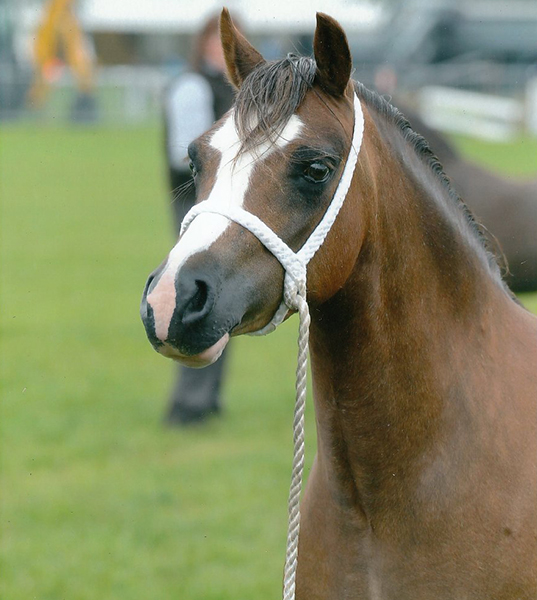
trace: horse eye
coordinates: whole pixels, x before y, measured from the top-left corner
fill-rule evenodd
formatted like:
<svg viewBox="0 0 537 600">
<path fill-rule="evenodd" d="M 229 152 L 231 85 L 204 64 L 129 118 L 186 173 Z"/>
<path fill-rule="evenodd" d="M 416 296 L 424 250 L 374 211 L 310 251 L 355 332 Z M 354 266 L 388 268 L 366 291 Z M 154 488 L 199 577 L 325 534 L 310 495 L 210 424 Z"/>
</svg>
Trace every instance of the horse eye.
<svg viewBox="0 0 537 600">
<path fill-rule="evenodd" d="M 189 164 L 189 168 L 193 177 L 194 177 L 197 175 L 198 171 L 196 167 L 193 162 L 194 161 L 190 161 Z"/>
<path fill-rule="evenodd" d="M 312 183 L 322 183 L 326 182 L 330 175 L 330 169 L 325 165 L 321 163 L 312 163 L 305 169 L 303 175 L 306 180 Z"/>
</svg>

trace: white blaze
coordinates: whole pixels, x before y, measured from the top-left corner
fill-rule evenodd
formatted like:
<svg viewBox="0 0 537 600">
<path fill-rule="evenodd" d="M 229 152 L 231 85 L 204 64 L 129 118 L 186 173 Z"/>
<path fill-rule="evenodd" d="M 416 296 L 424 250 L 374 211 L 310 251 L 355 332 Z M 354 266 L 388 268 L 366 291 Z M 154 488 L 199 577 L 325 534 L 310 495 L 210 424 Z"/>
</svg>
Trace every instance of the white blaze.
<svg viewBox="0 0 537 600">
<path fill-rule="evenodd" d="M 272 152 L 274 147 L 282 148 L 298 136 L 302 128 L 302 122 L 296 115 L 292 116 L 275 144 L 265 143 L 257 147 L 254 152 L 243 152 L 238 156 L 241 143 L 232 113 L 230 113 L 220 128 L 215 131 L 210 141 L 210 145 L 221 153 L 221 157 L 214 185 L 207 200 L 227 207 L 234 206 L 243 206 L 251 175 L 256 164 L 265 159 Z M 195 219 L 171 251 L 160 279 L 147 300 L 153 309 L 156 335 L 162 341 L 167 339 L 169 327 L 176 304 L 175 278 L 178 271 L 188 258 L 197 253 L 207 250 L 221 236 L 231 223 L 228 219 L 220 215 L 203 213 Z"/>
</svg>

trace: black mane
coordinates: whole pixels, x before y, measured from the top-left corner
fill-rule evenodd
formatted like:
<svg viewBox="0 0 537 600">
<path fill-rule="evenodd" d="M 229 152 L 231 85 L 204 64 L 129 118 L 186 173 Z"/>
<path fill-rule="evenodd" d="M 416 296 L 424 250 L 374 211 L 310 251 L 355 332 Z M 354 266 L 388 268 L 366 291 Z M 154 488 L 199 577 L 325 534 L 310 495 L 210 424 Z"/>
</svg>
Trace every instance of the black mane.
<svg viewBox="0 0 537 600">
<path fill-rule="evenodd" d="M 486 229 L 478 222 L 470 209 L 453 187 L 440 162 L 425 138 L 414 130 L 404 115 L 394 106 L 383 97 L 367 88 L 359 82 L 354 81 L 355 92 L 368 106 L 373 108 L 388 121 L 394 124 L 401 132 L 405 140 L 414 150 L 417 154 L 433 172 L 446 190 L 450 198 L 458 207 L 463 214 L 471 230 L 478 240 L 486 253 L 489 265 L 494 273 L 501 279 L 501 274 L 498 262 L 498 256 L 503 254 Z"/>
</svg>

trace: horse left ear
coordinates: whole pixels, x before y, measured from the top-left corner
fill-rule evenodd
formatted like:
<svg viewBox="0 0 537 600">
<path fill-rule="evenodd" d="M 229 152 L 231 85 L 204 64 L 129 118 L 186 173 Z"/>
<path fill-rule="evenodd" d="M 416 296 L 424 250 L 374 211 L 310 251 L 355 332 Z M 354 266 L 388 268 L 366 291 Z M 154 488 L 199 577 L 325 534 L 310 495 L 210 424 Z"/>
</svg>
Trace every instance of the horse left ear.
<svg viewBox="0 0 537 600">
<path fill-rule="evenodd" d="M 314 55 L 317 66 L 316 81 L 328 94 L 335 96 L 342 96 L 350 79 L 352 65 L 352 59 L 346 35 L 339 23 L 328 15 L 321 13 L 317 13 L 317 25 L 314 38 Z"/>
<path fill-rule="evenodd" d="M 253 47 L 239 31 L 234 24 L 228 11 L 225 7 L 222 11 L 220 19 L 220 33 L 226 65 L 228 78 L 237 89 L 241 87 L 243 81 L 254 68 L 265 61 L 261 54 Z"/>
</svg>

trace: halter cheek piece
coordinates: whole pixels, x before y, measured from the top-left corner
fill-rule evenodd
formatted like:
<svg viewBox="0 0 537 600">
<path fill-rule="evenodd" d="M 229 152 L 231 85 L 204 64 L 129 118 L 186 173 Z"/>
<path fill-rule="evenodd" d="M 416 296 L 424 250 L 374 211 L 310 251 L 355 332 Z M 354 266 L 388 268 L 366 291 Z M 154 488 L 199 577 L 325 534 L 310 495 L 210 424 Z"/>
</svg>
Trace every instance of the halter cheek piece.
<svg viewBox="0 0 537 600">
<path fill-rule="evenodd" d="M 347 195 L 354 172 L 363 136 L 364 120 L 359 99 L 354 94 L 354 131 L 348 157 L 335 194 L 321 221 L 299 251 L 295 253 L 266 225 L 256 216 L 239 207 L 220 207 L 216 203 L 206 201 L 194 206 L 186 215 L 181 228 L 181 235 L 185 232 L 189 225 L 199 214 L 207 212 L 224 216 L 252 232 L 281 263 L 285 271 L 284 289 L 282 302 L 269 324 L 251 335 L 262 335 L 272 332 L 284 319 L 289 310 L 298 310 L 300 319 L 298 363 L 296 377 L 296 397 L 293 428 L 294 451 L 291 483 L 288 504 L 289 517 L 283 587 L 283 600 L 295 600 L 295 587 L 298 558 L 298 541 L 300 525 L 300 499 L 304 462 L 304 417 L 306 402 L 307 360 L 310 317 L 306 297 L 307 265 L 323 242 L 332 226 Z"/>
<path fill-rule="evenodd" d="M 297 295 L 306 296 L 307 265 L 322 244 L 333 224 L 346 197 L 353 175 L 363 136 L 364 120 L 360 102 L 354 94 L 354 128 L 352 141 L 345 167 L 334 196 L 321 221 L 299 251 L 295 253 L 266 225 L 258 217 L 239 207 L 223 207 L 214 202 L 204 201 L 194 206 L 187 214 L 182 222 L 181 236 L 196 217 L 202 213 L 211 213 L 221 215 L 239 224 L 253 233 L 280 262 L 285 270 L 284 292 L 282 302 L 270 322 L 262 329 L 252 333 L 251 335 L 264 335 L 272 332 L 284 319 L 289 310 L 298 310 Z"/>
</svg>

